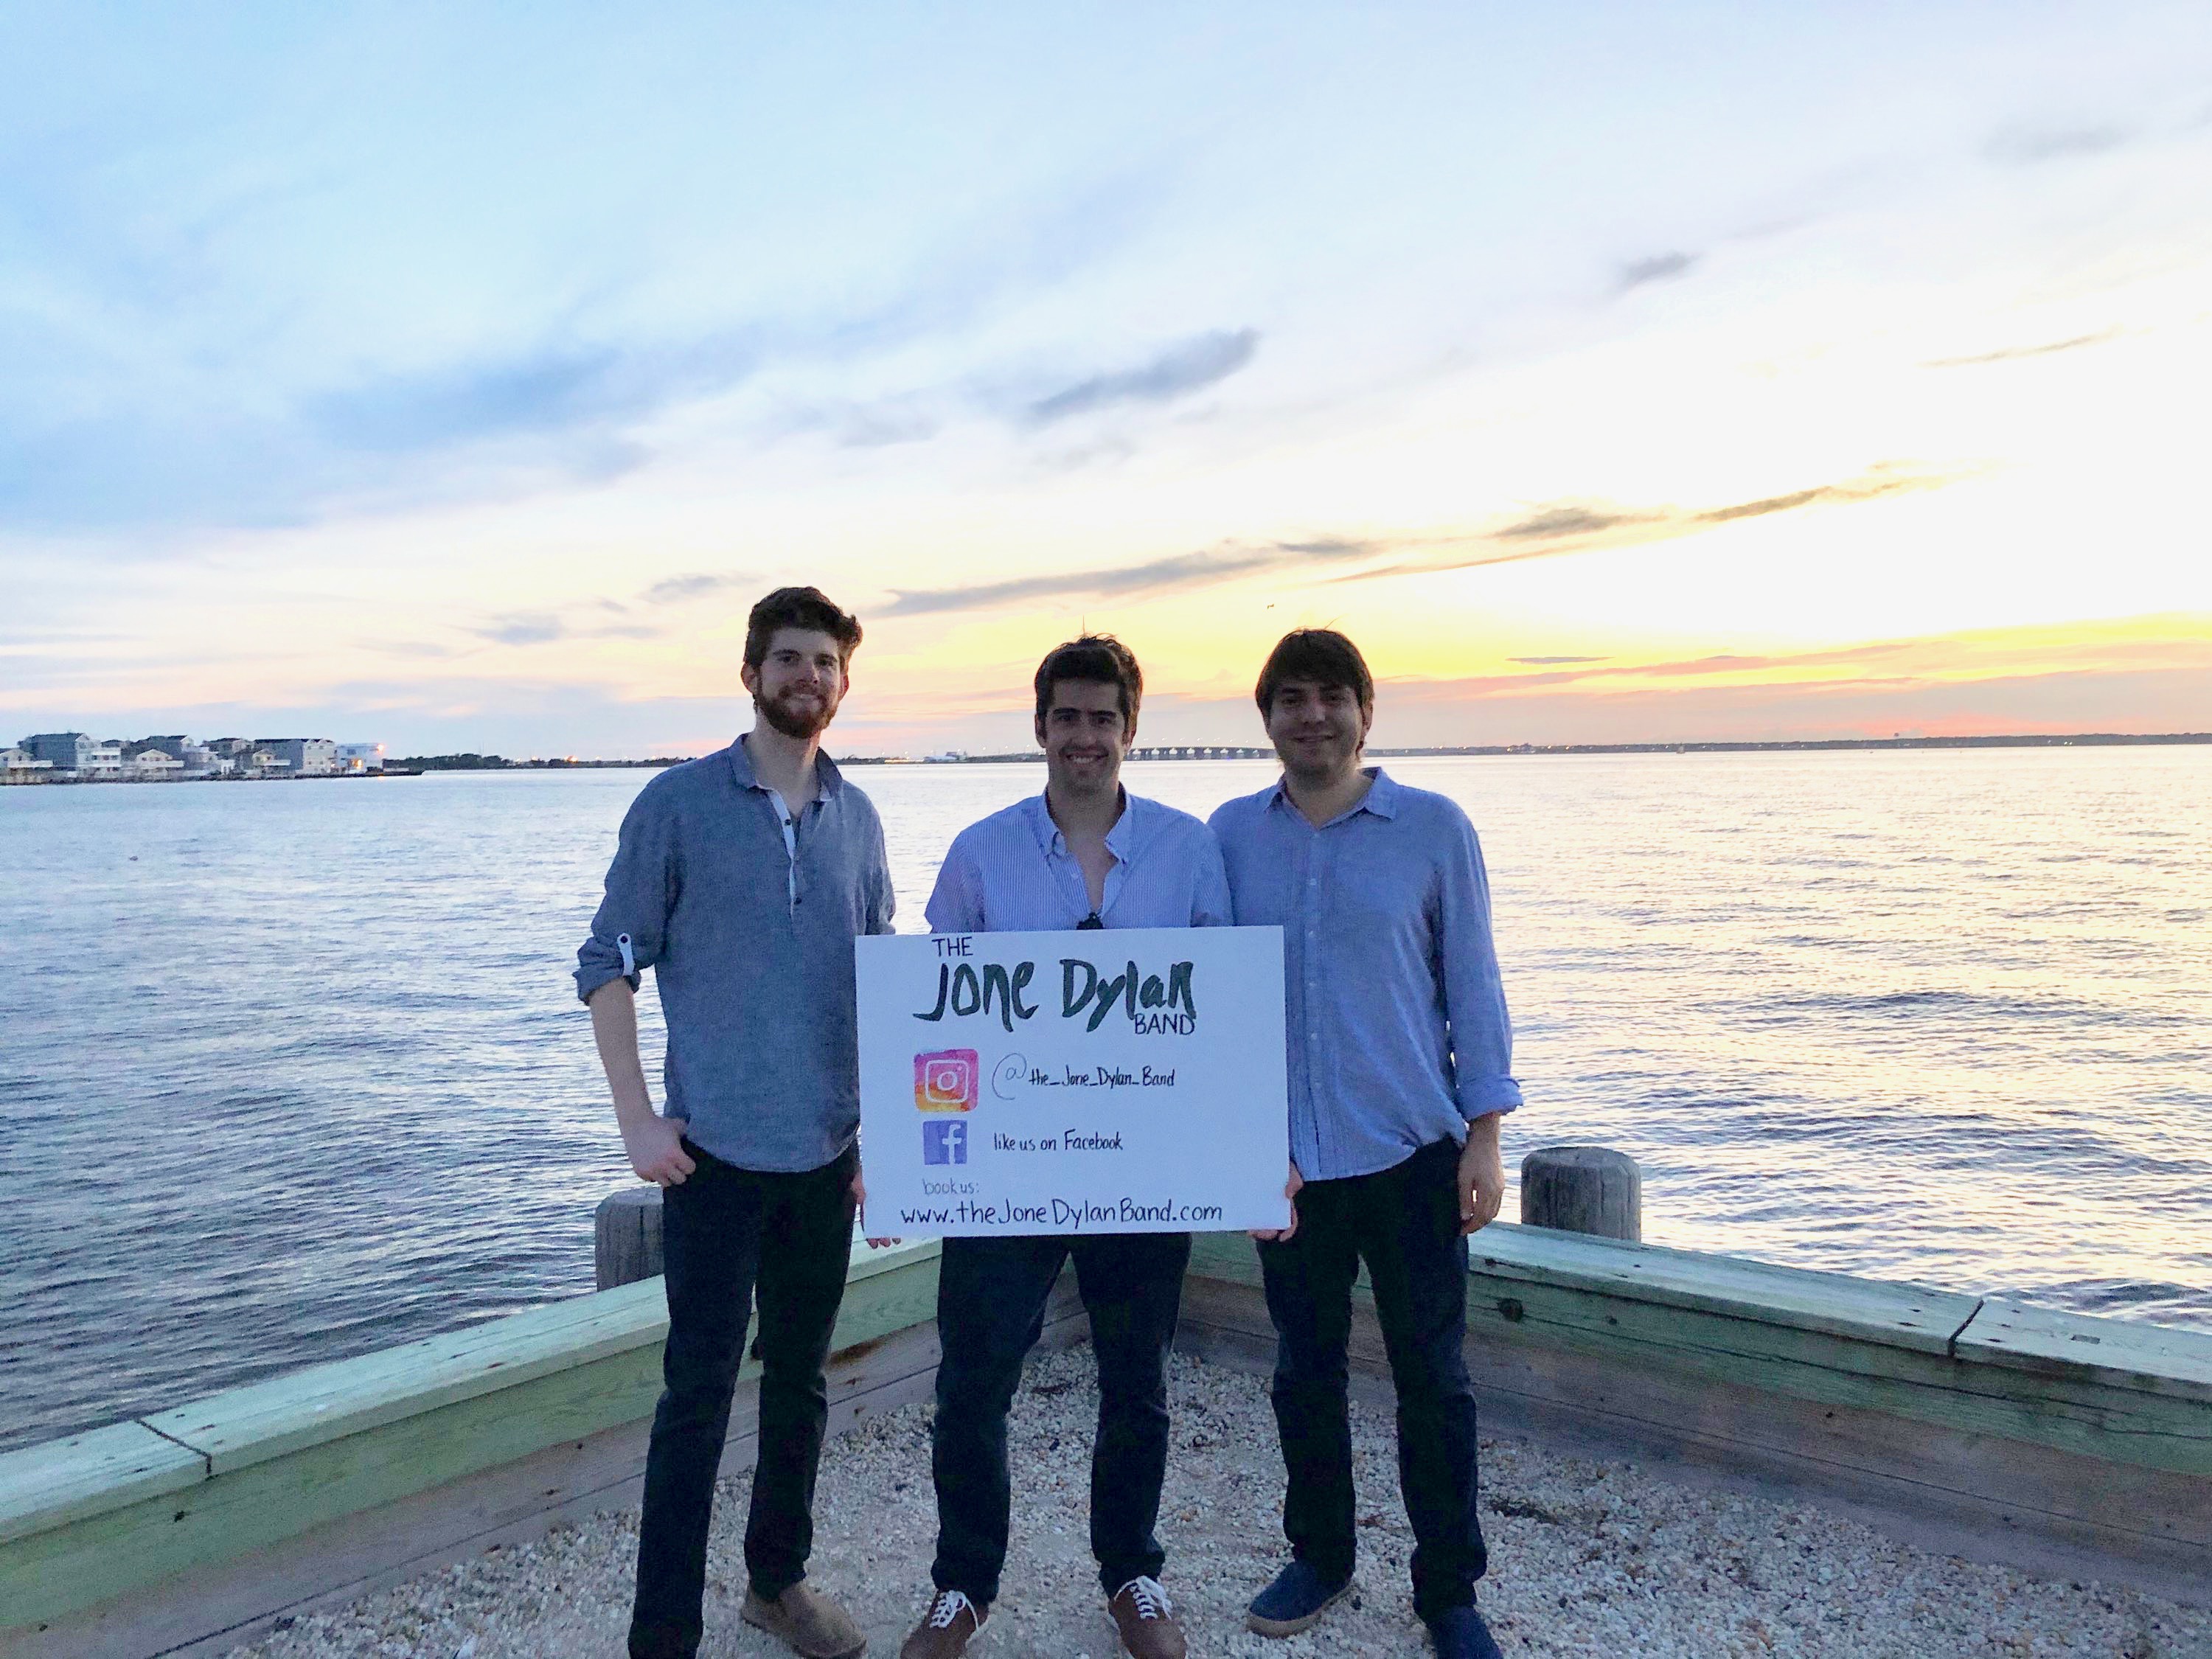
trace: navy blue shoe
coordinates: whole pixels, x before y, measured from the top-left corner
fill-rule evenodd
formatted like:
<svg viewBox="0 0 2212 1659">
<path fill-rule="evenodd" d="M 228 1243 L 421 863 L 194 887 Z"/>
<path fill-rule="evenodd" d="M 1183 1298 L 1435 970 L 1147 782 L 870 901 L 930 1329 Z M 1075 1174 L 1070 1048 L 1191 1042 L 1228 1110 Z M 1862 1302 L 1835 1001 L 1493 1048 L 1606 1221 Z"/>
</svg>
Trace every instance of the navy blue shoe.
<svg viewBox="0 0 2212 1659">
<path fill-rule="evenodd" d="M 1446 1610 L 1427 1623 L 1438 1659 L 1503 1659 L 1502 1654 L 1476 1607 L 1469 1605 Z"/>
<path fill-rule="evenodd" d="M 1248 1629 L 1264 1637 L 1290 1637 L 1315 1626 L 1330 1607 L 1352 1591 L 1355 1583 L 1349 1573 L 1340 1579 L 1328 1579 L 1305 1560 L 1294 1559 L 1250 1603 L 1246 1620 Z"/>
</svg>

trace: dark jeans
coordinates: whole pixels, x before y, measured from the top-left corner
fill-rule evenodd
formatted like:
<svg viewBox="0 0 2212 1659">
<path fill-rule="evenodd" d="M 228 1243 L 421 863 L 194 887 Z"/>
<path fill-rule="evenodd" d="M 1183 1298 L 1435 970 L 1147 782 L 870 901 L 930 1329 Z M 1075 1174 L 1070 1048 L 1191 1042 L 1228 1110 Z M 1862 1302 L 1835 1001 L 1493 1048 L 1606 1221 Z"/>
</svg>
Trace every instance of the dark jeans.
<svg viewBox="0 0 2212 1659">
<path fill-rule="evenodd" d="M 1296 1200 L 1298 1225 L 1290 1242 L 1259 1245 L 1267 1302 L 1279 1341 L 1272 1391 L 1287 1475 L 1283 1523 L 1294 1553 L 1332 1581 L 1350 1576 L 1356 1559 L 1354 1494 L 1347 1409 L 1347 1356 L 1352 1283 L 1364 1257 L 1396 1391 L 1400 1483 L 1417 1544 L 1411 1564 L 1416 1612 L 1425 1620 L 1471 1601 L 1487 1561 L 1477 1511 L 1476 1410 L 1463 1353 L 1469 1248 L 1459 1231 L 1456 1144 L 1446 1139 L 1425 1147 L 1394 1168 L 1360 1177 L 1307 1182 Z"/>
<path fill-rule="evenodd" d="M 932 1462 L 940 1525 L 933 1579 L 938 1589 L 959 1589 L 981 1608 L 995 1601 L 1007 1547 L 1011 1501 L 1006 1419 L 1024 1358 L 1039 1338 L 1048 1298 L 1062 1266 L 1072 1254 L 1091 1326 L 1099 1376 L 1100 1406 L 1091 1470 L 1091 1543 L 1108 1595 L 1139 1576 L 1158 1577 L 1166 1559 L 1154 1531 L 1170 1431 L 1164 1375 L 1192 1244 L 1188 1234 L 1127 1234 L 1087 1237 L 947 1238 L 943 1246 L 937 1311 L 943 1350 L 938 1377 Z"/>
<path fill-rule="evenodd" d="M 817 1170 L 794 1174 L 750 1172 L 715 1158 L 686 1140 L 696 1172 L 665 1192 L 663 1250 L 671 1326 L 664 1353 L 664 1389 L 653 1419 L 645 1479 L 636 1592 L 629 1647 L 634 1659 L 690 1659 L 701 1643 L 707 1549 L 714 1492 L 745 1343 L 750 1301 L 759 1304 L 759 1448 L 744 1551 L 752 1589 L 772 1599 L 803 1578 L 812 1539 L 811 1502 L 828 1411 L 823 1368 L 846 1280 L 854 1210 L 849 1188 L 858 1162 L 855 1151 Z"/>
</svg>

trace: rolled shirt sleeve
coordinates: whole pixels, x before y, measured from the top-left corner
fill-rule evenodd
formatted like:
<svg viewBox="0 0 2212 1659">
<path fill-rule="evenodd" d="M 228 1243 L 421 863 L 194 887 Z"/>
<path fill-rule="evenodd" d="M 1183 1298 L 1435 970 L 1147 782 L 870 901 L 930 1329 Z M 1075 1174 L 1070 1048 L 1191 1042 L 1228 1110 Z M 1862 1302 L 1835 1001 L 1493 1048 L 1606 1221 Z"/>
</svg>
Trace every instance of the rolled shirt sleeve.
<svg viewBox="0 0 2212 1659">
<path fill-rule="evenodd" d="M 587 1000 L 597 989 L 617 978 L 625 978 L 635 992 L 643 969 L 659 961 L 678 890 L 673 820 L 659 798 L 662 793 L 649 785 L 632 803 L 620 830 L 617 851 L 606 875 L 605 893 L 586 940 L 580 948 L 574 975 L 580 999 Z"/>
<path fill-rule="evenodd" d="M 1463 815 L 1455 814 L 1457 835 L 1442 852 L 1439 892 L 1439 939 L 1443 998 L 1450 1036 L 1455 1092 L 1461 1112 L 1468 1120 L 1516 1109 L 1523 1103 L 1521 1090 L 1511 1074 L 1511 1027 L 1493 941 L 1486 872 L 1476 833 Z"/>
</svg>

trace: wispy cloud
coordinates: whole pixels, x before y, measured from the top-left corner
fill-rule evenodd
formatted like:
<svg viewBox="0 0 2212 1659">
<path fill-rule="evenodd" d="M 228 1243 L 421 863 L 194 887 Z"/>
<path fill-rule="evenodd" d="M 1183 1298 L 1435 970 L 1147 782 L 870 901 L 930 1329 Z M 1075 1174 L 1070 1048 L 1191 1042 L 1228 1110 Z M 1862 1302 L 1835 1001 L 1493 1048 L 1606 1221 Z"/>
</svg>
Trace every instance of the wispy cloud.
<svg viewBox="0 0 2212 1659">
<path fill-rule="evenodd" d="M 925 590 L 896 590 L 886 615 L 915 615 L 969 610 L 1074 595 L 1118 596 L 1209 584 L 1271 568 L 1304 563 L 1327 565 L 1375 552 L 1378 544 L 1345 538 L 1322 537 L 1304 540 L 1256 543 L 1227 542 L 1206 550 L 1161 558 L 1131 566 L 1047 573 L 1020 578 Z"/>
<path fill-rule="evenodd" d="M 1528 665 L 1558 665 L 1601 663 L 1609 661 L 1609 658 L 1599 656 L 1563 655 L 1547 655 L 1544 656 L 1521 656 L 1509 659 L 1513 664 Z"/>
<path fill-rule="evenodd" d="M 1622 293 L 1641 286 L 1676 279 L 1686 274 L 1698 262 L 1699 255 L 1678 250 L 1662 252 L 1624 263 L 1620 268 L 1618 288 Z"/>
<path fill-rule="evenodd" d="M 661 580 L 646 588 L 641 597 L 642 603 L 659 605 L 683 603 L 758 580 L 750 573 L 732 571 L 718 573 L 696 573 L 682 574 Z"/>
<path fill-rule="evenodd" d="M 509 359 L 375 376 L 307 399 L 307 411 L 321 431 L 341 444 L 381 451 L 410 451 L 514 435 L 554 433 L 640 418 L 678 398 L 720 391 L 744 378 L 757 365 L 757 349 L 738 337 L 708 337 L 674 348 L 547 347 Z"/>
<path fill-rule="evenodd" d="M 1886 463 L 1837 483 L 1707 508 L 1629 509 L 1568 503 L 1542 508 L 1500 528 L 1420 538 L 1418 545 L 1443 550 L 1423 556 L 1335 575 L 1327 580 L 1340 583 L 1475 568 L 1678 538 L 1710 527 L 1819 506 L 1850 504 L 1907 491 L 1934 488 L 1953 481 L 1948 477 L 1914 472 Z"/>
<path fill-rule="evenodd" d="M 1165 403 L 1222 381 L 1244 368 L 1255 355 L 1260 337 L 1257 329 L 1248 328 L 1234 331 L 1212 331 L 1181 341 L 1145 362 L 1128 368 L 1093 375 L 1029 404 L 1025 415 L 1031 424 L 1043 425 L 1122 404 Z"/>
<path fill-rule="evenodd" d="M 603 597 L 587 598 L 542 608 L 495 615 L 465 630 L 470 636 L 501 646 L 526 647 L 568 639 L 654 638 L 666 635 L 672 624 L 665 620 L 606 620 L 634 617 L 636 607 L 665 610 L 757 581 L 759 578 L 743 571 L 686 573 L 654 581 L 629 602 Z"/>
<path fill-rule="evenodd" d="M 1492 539 L 1507 542 L 1549 541 L 1589 535 L 1625 525 L 1646 521 L 1650 515 L 1623 511 L 1607 511 L 1577 503 L 1541 508 L 1515 522 L 1488 533 Z"/>
<path fill-rule="evenodd" d="M 1921 365 L 1929 368 L 1950 368 L 1974 366 L 2054 355 L 2106 343 L 2119 337 L 2123 331 L 2117 326 L 2096 332 L 2046 343 L 2001 349 L 1982 353 L 1931 360 Z"/>
<path fill-rule="evenodd" d="M 507 615 L 471 630 L 480 637 L 501 645 L 522 646 L 546 642 L 565 637 L 570 631 L 568 623 L 550 612 Z"/>
<path fill-rule="evenodd" d="M 647 623 L 617 623 L 582 625 L 557 611 L 517 612 L 498 617 L 469 630 L 474 636 L 501 646 L 524 647 L 569 639 L 655 638 L 666 632 L 661 625 Z"/>
<path fill-rule="evenodd" d="M 2130 130 L 2117 125 L 2024 125 L 2011 127 L 1994 136 L 1985 149 L 1990 159 L 2009 166 L 2030 166 L 2104 153 L 2124 146 L 2136 136 Z"/>
<path fill-rule="evenodd" d="M 1719 525 L 1818 506 L 1856 502 L 1950 481 L 1884 465 L 1838 483 L 1703 509 L 1643 509 L 1565 501 L 1536 508 L 1503 525 L 1378 537 L 1318 536 L 1297 539 L 1239 540 L 1130 565 L 1057 572 L 927 589 L 897 589 L 887 614 L 912 615 L 982 609 L 1078 594 L 1125 597 L 1211 584 L 1272 570 L 1286 570 L 1327 583 L 1356 582 L 1556 556 L 1606 547 L 1674 538 Z M 1392 563 L 1346 571 L 1332 568 L 1397 552 L 1413 555 Z"/>
</svg>

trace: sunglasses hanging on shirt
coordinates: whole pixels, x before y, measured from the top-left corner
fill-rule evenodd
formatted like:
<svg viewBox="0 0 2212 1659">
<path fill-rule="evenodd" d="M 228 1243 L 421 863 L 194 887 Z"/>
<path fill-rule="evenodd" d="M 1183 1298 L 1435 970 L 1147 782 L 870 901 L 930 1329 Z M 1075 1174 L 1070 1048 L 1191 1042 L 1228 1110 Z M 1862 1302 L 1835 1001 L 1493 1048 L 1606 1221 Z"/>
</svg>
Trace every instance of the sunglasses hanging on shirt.
<svg viewBox="0 0 2212 1659">
<path fill-rule="evenodd" d="M 1093 930 L 1103 930 L 1104 926 L 1102 919 L 1097 911 L 1093 911 L 1077 925 L 1077 931 Z"/>
</svg>

